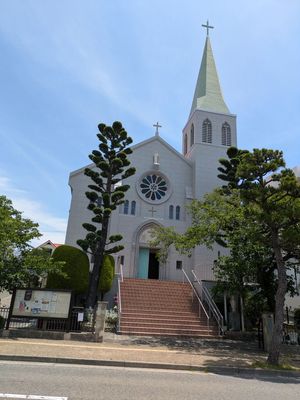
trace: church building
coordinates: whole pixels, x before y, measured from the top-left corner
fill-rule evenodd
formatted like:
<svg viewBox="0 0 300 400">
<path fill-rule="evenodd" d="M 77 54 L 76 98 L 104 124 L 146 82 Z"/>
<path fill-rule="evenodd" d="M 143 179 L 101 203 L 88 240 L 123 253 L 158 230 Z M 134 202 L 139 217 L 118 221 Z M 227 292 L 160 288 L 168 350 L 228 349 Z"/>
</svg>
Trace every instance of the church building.
<svg viewBox="0 0 300 400">
<path fill-rule="evenodd" d="M 121 233 L 124 239 L 119 243 L 125 246 L 124 250 L 115 256 L 117 263 L 123 264 L 124 277 L 166 280 L 182 280 L 182 267 L 188 273 L 193 268 L 200 280 L 213 281 L 213 262 L 226 250 L 216 245 L 212 251 L 201 245 L 195 249 L 191 257 L 183 256 L 171 248 L 166 263 L 161 265 L 156 257 L 158 249 L 150 247 L 151 231 L 155 226 L 174 227 L 176 231 L 183 233 L 192 223 L 185 207 L 194 199 L 199 199 L 222 183 L 217 176 L 218 159 L 226 157 L 228 146 L 237 146 L 236 129 L 236 116 L 231 113 L 223 97 L 211 45 L 209 34 L 209 26 L 207 22 L 207 35 L 204 47 L 201 64 L 190 111 L 182 131 L 182 151 L 178 152 L 159 135 L 159 124 L 155 124 L 156 130 L 155 135 L 131 147 L 133 152 L 130 156 L 131 166 L 136 167 L 136 174 L 125 180 L 130 187 L 126 194 L 126 201 L 119 209 L 113 212 L 110 223 L 110 234 Z M 76 241 L 87 234 L 81 225 L 91 219 L 92 213 L 87 209 L 88 203 L 85 193 L 90 182 L 88 177 L 84 175 L 85 166 L 70 174 L 69 184 L 71 188 L 72 197 L 65 244 L 77 246 Z M 88 166 L 93 169 L 93 164 Z"/>
</svg>

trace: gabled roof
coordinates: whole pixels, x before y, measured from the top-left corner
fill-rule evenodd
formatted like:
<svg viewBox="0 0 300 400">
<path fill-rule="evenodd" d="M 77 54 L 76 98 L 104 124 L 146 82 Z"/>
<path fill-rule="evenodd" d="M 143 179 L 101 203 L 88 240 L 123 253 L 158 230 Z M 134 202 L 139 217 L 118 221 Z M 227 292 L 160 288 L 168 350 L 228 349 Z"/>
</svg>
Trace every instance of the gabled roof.
<svg viewBox="0 0 300 400">
<path fill-rule="evenodd" d="M 46 246 L 51 246 L 52 248 L 56 248 L 62 245 L 62 244 L 53 243 L 53 242 L 49 240 L 45 242 L 38 246 L 37 248 L 42 248 Z"/>
<path fill-rule="evenodd" d="M 229 114 L 230 112 L 223 98 L 220 85 L 216 67 L 210 42 L 209 36 L 207 36 L 205 44 L 199 73 L 197 81 L 193 100 L 191 109 L 190 113 L 190 117 L 195 109 L 200 109 L 215 112 Z"/>
<path fill-rule="evenodd" d="M 157 141 L 159 142 L 175 155 L 190 166 L 194 163 L 186 158 L 163 139 L 158 135 L 156 135 L 151 137 L 150 138 L 138 143 L 135 145 L 131 146 L 131 148 L 134 152 L 134 150 L 144 146 L 152 142 Z M 71 177 L 80 173 L 84 172 L 85 168 L 93 168 L 96 164 L 92 163 L 85 166 L 70 173 L 70 177 Z"/>
<path fill-rule="evenodd" d="M 131 147 L 131 148 L 133 151 L 148 144 L 149 143 L 157 141 L 159 142 L 175 155 L 190 166 L 194 163 L 193 162 L 186 158 L 179 152 L 158 135 L 155 135 Z"/>
</svg>

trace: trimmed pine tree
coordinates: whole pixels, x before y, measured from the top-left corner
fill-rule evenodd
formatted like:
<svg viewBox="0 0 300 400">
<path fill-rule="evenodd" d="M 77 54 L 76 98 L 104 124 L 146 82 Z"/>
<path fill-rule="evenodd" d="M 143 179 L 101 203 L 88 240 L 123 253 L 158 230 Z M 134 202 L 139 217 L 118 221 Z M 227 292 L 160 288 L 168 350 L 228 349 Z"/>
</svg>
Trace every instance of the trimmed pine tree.
<svg viewBox="0 0 300 400">
<path fill-rule="evenodd" d="M 92 190 L 85 193 L 90 203 L 88 207 L 92 214 L 91 222 L 82 224 L 87 233 L 85 239 L 81 239 L 77 241 L 78 245 L 86 252 L 93 256 L 93 268 L 90 277 L 87 301 L 87 307 L 94 307 L 97 299 L 97 291 L 101 269 L 103 264 L 104 256 L 118 252 L 125 247 L 116 243 L 122 240 L 122 235 L 119 234 L 108 236 L 108 228 L 111 215 L 114 210 L 124 202 L 125 192 L 129 189 L 129 185 L 124 185 L 123 181 L 135 173 L 135 168 L 129 167 L 130 162 L 127 156 L 133 152 L 128 146 L 133 142 L 120 122 L 116 121 L 110 127 L 102 123 L 98 125 L 99 132 L 97 135 L 99 142 L 98 150 L 93 150 L 89 157 L 95 165 L 94 167 L 85 169 L 85 173 L 92 181 L 88 188 Z"/>
</svg>

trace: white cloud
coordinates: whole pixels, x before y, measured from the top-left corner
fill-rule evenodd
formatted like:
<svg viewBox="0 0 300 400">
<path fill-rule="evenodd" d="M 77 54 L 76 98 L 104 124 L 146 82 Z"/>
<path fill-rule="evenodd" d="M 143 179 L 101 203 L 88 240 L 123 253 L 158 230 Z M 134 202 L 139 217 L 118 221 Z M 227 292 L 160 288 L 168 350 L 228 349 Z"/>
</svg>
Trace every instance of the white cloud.
<svg viewBox="0 0 300 400">
<path fill-rule="evenodd" d="M 15 187 L 8 177 L 0 175 L 0 193 L 5 194 L 8 198 L 12 200 L 14 208 L 23 212 L 23 216 L 28 218 L 38 223 L 40 232 L 43 236 L 38 240 L 34 240 L 31 244 L 37 245 L 47 240 L 50 240 L 55 243 L 64 243 L 67 223 L 66 219 L 57 217 L 48 212 L 41 203 L 30 198 L 30 195 L 25 191 Z"/>
</svg>

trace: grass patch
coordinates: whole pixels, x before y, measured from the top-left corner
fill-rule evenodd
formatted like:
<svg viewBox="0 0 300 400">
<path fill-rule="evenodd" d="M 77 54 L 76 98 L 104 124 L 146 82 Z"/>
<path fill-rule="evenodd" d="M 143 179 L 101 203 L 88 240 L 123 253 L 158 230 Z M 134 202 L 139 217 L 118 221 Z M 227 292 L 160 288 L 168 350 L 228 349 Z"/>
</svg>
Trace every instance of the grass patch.
<svg viewBox="0 0 300 400">
<path fill-rule="evenodd" d="M 258 368 L 270 370 L 278 370 L 295 371 L 299 371 L 299 369 L 292 366 L 288 364 L 271 365 L 264 361 L 256 361 L 251 364 L 251 367 L 256 368 Z"/>
</svg>

